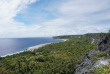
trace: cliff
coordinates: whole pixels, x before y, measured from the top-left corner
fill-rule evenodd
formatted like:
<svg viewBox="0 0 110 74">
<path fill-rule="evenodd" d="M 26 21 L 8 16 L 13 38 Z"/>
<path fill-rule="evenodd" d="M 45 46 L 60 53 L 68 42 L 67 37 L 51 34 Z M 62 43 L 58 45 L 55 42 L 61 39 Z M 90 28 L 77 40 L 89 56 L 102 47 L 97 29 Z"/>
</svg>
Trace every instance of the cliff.
<svg viewBox="0 0 110 74">
<path fill-rule="evenodd" d="M 91 43 L 95 43 L 99 44 L 104 38 L 107 33 L 89 33 L 84 35 L 83 34 L 83 38 L 91 40 Z"/>
<path fill-rule="evenodd" d="M 87 53 L 86 54 L 82 59 L 82 60 L 81 64 L 77 65 L 76 68 L 77 66 L 75 74 L 93 74 L 95 73 L 91 72 L 91 69 L 98 66 L 103 65 L 107 65 L 109 63 L 109 59 L 104 58 L 103 54 L 102 56 L 103 51 L 105 56 L 107 52 L 108 55 L 110 55 L 110 34 L 104 33 L 106 34 L 95 35 L 87 34 L 83 36 L 84 38 L 92 40 L 91 41 L 91 43 L 97 43 L 98 47 L 97 45 L 97 50 L 95 49 L 91 50 L 90 48 L 90 51 Z M 94 61 L 93 55 L 94 56 L 95 56 L 97 60 L 98 57 L 96 57 L 97 54 L 100 54 L 101 55 L 101 59 L 99 60 Z M 99 62 L 101 61 L 105 63 L 103 63 Z"/>
</svg>

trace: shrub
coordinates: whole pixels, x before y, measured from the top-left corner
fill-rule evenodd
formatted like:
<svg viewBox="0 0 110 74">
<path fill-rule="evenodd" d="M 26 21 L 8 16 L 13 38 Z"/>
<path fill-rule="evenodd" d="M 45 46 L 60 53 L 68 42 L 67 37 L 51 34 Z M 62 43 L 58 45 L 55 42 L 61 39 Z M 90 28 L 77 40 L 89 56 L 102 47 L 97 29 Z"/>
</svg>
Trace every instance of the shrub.
<svg viewBox="0 0 110 74">
<path fill-rule="evenodd" d="M 91 71 L 95 74 L 110 74 L 110 66 L 104 65 L 100 66 L 96 68 L 93 68 Z"/>
</svg>

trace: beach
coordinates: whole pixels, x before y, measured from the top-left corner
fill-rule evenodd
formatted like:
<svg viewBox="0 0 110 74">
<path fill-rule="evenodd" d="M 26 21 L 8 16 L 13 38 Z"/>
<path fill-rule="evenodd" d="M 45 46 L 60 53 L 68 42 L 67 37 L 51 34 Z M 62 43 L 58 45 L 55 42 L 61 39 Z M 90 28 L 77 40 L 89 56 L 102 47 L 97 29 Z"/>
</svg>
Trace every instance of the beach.
<svg viewBox="0 0 110 74">
<path fill-rule="evenodd" d="M 50 44 L 52 43 L 48 43 L 46 44 L 42 44 L 31 47 L 30 47 L 26 50 L 24 51 L 33 51 L 37 49 L 46 45 Z"/>
<path fill-rule="evenodd" d="M 12 55 L 21 53 L 27 51 L 33 51 L 39 49 L 41 47 L 43 47 L 47 45 L 48 45 L 53 43 L 44 43 L 46 44 L 42 44 L 30 47 L 23 51 L 16 52 L 11 54 L 8 54 L 0 57 L 12 56 L 10 55 Z M 59 39 L 64 41 L 61 42 L 63 42 L 69 40 L 67 39 Z M 60 42 L 55 42 L 58 43 Z"/>
<path fill-rule="evenodd" d="M 30 47 L 26 50 L 24 51 L 33 51 L 39 49 L 41 47 L 43 47 L 49 44 L 52 44 L 50 43 L 45 43 L 47 44 L 42 44 Z M 59 40 L 67 41 L 69 39 L 61 39 Z M 57 42 L 55 43 L 60 43 L 58 42 Z"/>
</svg>

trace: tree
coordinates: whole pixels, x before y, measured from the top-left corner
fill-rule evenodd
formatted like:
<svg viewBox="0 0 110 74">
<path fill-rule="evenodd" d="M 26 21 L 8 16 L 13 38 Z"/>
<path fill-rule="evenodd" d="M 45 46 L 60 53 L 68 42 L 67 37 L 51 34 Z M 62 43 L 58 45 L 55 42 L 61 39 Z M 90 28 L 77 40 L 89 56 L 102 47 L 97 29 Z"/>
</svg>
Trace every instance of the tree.
<svg viewBox="0 0 110 74">
<path fill-rule="evenodd" d="M 0 57 L 0 61 L 2 59 L 1 55 Z"/>
<path fill-rule="evenodd" d="M 110 30 L 107 32 L 110 33 Z"/>
</svg>

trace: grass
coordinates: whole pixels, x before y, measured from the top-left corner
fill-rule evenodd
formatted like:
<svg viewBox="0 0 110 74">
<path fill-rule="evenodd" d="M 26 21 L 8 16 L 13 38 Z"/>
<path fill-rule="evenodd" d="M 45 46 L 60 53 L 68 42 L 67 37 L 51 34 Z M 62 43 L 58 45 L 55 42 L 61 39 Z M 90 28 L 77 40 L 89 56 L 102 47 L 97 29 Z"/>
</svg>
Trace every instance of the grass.
<svg viewBox="0 0 110 74">
<path fill-rule="evenodd" d="M 0 58 L 0 74 L 74 74 L 76 68 L 76 64 L 79 64 L 80 63 L 82 58 L 85 54 L 86 53 L 90 50 L 88 49 L 95 49 L 97 45 L 95 44 L 90 44 L 92 43 L 88 40 L 80 38 L 69 38 L 69 40 L 64 42 L 57 43 L 53 43 L 40 48 L 39 49 L 32 52 L 30 51 L 24 52 L 10 56 L 4 57 L 5 58 Z"/>
<path fill-rule="evenodd" d="M 103 65 L 96 68 L 93 68 L 92 71 L 94 74 L 110 74 L 110 65 L 106 66 L 108 65 Z"/>
</svg>

